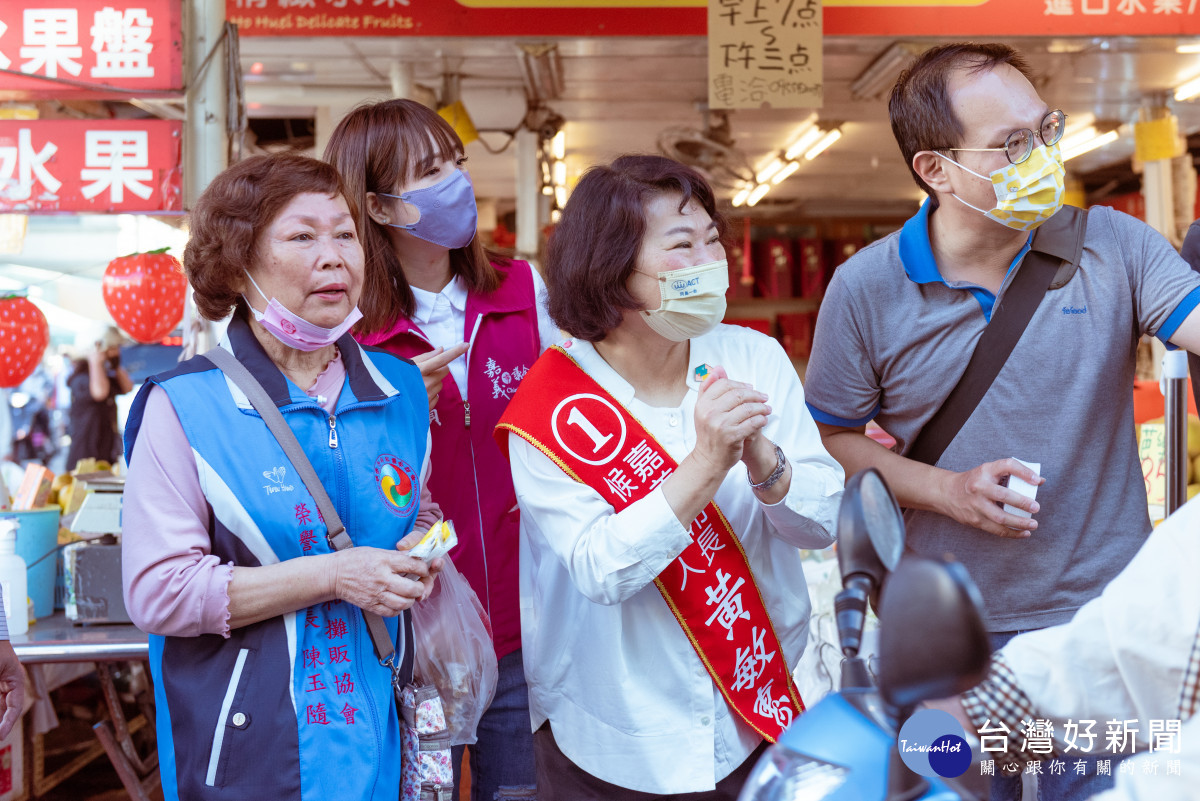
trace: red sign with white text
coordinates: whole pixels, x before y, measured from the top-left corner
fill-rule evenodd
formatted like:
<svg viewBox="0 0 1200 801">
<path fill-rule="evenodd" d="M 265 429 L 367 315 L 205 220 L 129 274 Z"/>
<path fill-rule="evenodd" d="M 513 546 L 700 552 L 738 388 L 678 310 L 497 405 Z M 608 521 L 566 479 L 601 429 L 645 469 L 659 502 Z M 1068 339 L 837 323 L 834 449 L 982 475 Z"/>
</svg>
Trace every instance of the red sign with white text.
<svg viewBox="0 0 1200 801">
<path fill-rule="evenodd" d="M 661 36 L 706 35 L 706 0 L 227 0 L 227 18 L 237 24 L 243 36 Z M 1200 35 L 1198 0 L 824 0 L 824 35 L 871 35 L 897 37 L 1103 36 L 1107 35 L 1164 36 Z M 741 6 L 747 14 L 755 10 L 754 0 L 725 1 L 722 7 Z M 800 6 L 811 0 L 795 0 Z"/>
<path fill-rule="evenodd" d="M 0 3 L 0 100 L 19 100 L 45 98 L 113 98 L 147 96 L 181 91 L 182 83 L 182 43 L 180 27 L 180 0 L 25 0 Z"/>
<path fill-rule="evenodd" d="M 31 121 L 0 121 L 0 212 L 36 213 L 41 212 L 167 212 L 182 211 L 181 122 L 158 120 L 35 120 Z"/>
</svg>

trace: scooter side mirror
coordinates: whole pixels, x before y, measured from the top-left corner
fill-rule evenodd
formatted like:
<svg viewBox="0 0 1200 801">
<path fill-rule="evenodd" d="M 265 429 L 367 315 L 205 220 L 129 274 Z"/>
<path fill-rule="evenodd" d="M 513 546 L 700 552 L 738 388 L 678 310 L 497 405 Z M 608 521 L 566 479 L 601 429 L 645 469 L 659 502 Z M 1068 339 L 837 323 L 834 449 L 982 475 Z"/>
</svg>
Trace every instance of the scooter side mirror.
<svg viewBox="0 0 1200 801">
<path fill-rule="evenodd" d="M 873 467 L 853 475 L 847 483 L 839 510 L 837 538 L 837 555 L 844 586 L 848 586 L 850 578 L 855 575 L 864 575 L 872 582 L 871 601 L 877 608 L 878 592 L 889 572 L 897 566 L 903 551 L 905 537 L 904 522 L 899 506 L 880 473 Z"/>
<path fill-rule="evenodd" d="M 888 580 L 883 590 L 880 618 L 882 622 L 879 645 L 879 682 L 881 694 L 888 703 L 899 709 L 911 708 L 922 701 L 959 694 L 978 684 L 986 674 L 991 654 L 989 638 L 983 622 L 981 596 L 964 567 L 949 559 L 942 561 L 908 554 L 900 563 Z"/>
<path fill-rule="evenodd" d="M 865 665 L 857 658 L 862 642 L 868 604 L 877 609 L 880 588 L 889 572 L 899 562 L 904 542 L 904 523 L 899 507 L 880 473 L 874 469 L 867 469 L 856 474 L 848 481 L 839 510 L 837 555 L 843 588 L 835 598 L 836 621 L 843 654 L 843 687 L 865 687 L 871 684 Z"/>
</svg>

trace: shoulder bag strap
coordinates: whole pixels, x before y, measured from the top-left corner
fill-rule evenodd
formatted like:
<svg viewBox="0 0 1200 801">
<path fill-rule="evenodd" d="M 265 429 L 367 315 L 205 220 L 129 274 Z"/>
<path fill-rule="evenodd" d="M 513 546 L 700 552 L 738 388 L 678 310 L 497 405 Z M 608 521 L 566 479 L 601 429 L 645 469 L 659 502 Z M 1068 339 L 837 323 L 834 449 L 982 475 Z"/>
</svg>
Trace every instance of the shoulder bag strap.
<svg viewBox="0 0 1200 801">
<path fill-rule="evenodd" d="M 241 389 L 276 438 L 312 496 L 327 527 L 327 537 L 332 548 L 339 550 L 350 548 L 353 544 L 331 500 L 293 432 L 266 391 L 245 366 L 226 350 L 218 346 L 203 354 Z M 379 615 L 361 609 L 380 661 L 396 670 L 402 659 L 394 659 L 395 650 L 385 624 Z"/>
<path fill-rule="evenodd" d="M 1086 211 L 1065 205 L 1055 217 L 1066 214 L 1047 234 L 1060 237 L 1062 246 L 1049 248 L 1053 253 L 1032 249 L 1024 258 L 1012 282 L 997 304 L 991 319 L 979 340 L 962 377 L 938 410 L 921 430 L 906 457 L 931 465 L 936 464 L 984 396 L 1006 362 L 1048 289 L 1065 284 L 1079 263 L 1086 227 Z M 1040 228 L 1035 237 L 1035 245 L 1041 244 L 1036 238 L 1043 233 Z M 1054 279 L 1065 270 L 1066 278 Z"/>
</svg>

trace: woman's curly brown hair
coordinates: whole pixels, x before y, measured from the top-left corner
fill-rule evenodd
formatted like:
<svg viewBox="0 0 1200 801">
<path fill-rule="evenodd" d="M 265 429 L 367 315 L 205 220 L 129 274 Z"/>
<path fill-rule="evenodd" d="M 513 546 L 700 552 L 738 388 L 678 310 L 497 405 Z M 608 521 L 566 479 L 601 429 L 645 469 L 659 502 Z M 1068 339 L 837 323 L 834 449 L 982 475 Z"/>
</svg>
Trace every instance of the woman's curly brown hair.
<svg viewBox="0 0 1200 801">
<path fill-rule="evenodd" d="M 353 202 L 346 197 L 340 177 L 333 166 L 318 160 L 291 154 L 271 154 L 251 157 L 235 164 L 218 175 L 200 196 L 189 216 L 190 236 L 184 252 L 184 267 L 192 287 L 198 311 L 209 320 L 219 320 L 229 315 L 238 303 L 245 270 L 253 266 L 257 258 L 260 237 L 285 207 L 298 195 L 310 193 L 345 197 L 353 217 L 358 218 Z"/>
</svg>

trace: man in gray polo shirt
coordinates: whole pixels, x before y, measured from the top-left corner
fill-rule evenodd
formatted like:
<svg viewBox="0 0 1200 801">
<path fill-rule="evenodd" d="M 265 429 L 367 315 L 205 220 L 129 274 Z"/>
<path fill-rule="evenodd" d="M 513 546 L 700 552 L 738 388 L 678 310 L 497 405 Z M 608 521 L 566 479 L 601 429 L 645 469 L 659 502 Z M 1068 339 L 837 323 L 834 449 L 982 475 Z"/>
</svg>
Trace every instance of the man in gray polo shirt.
<svg viewBox="0 0 1200 801">
<path fill-rule="evenodd" d="M 1017 632 L 1063 623 L 1124 567 L 1151 530 L 1134 435 L 1132 395 L 1136 345 L 1143 332 L 1192 351 L 1200 350 L 1200 279 L 1159 234 L 1133 218 L 1100 206 L 1089 211 L 1081 264 L 1064 287 L 1048 290 L 990 389 L 934 467 L 905 457 L 915 438 L 957 383 L 993 311 L 1031 248 L 1032 230 L 1062 206 L 1062 168 L 1057 143 L 1066 119 L 1037 95 L 1022 57 L 1004 45 L 958 44 L 929 49 L 898 81 L 889 104 L 893 131 L 915 178 L 929 198 L 899 232 L 870 245 L 838 268 L 821 308 L 805 382 L 808 404 L 830 452 L 850 474 L 873 465 L 882 471 L 906 512 L 910 545 L 921 554 L 952 553 L 967 566 L 981 590 L 996 646 Z M 1044 798 L 1081 799 L 1100 789 L 1091 775 L 1085 788 L 1068 776 L 1042 776 Z M 884 449 L 863 433 L 871 419 L 897 439 L 895 450 Z M 1033 502 L 1003 485 L 1010 473 L 1040 486 Z M 1016 797 L 1012 780 L 993 788 L 993 798 Z M 1003 502 L 1033 513 L 1032 519 L 1003 512 Z M 1010 457 L 1041 465 L 1040 478 Z"/>
</svg>

